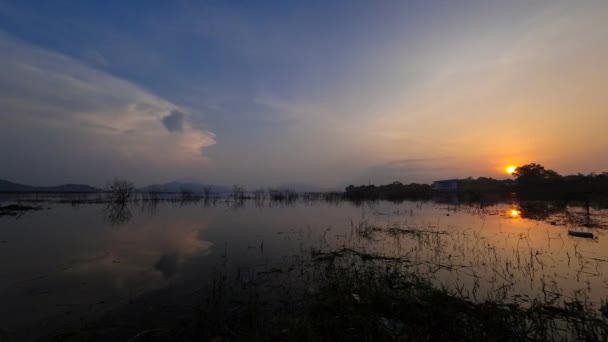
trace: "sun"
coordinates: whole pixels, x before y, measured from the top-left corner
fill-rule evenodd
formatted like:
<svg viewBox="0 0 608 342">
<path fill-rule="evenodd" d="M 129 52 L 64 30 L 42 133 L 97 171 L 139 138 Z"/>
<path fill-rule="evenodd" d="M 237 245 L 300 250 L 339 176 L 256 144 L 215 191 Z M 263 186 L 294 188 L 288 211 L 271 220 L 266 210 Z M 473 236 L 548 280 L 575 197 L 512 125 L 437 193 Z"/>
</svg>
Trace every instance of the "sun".
<svg viewBox="0 0 608 342">
<path fill-rule="evenodd" d="M 508 174 L 513 174 L 515 172 L 516 168 L 516 166 L 510 165 L 506 167 L 505 170 Z"/>
</svg>

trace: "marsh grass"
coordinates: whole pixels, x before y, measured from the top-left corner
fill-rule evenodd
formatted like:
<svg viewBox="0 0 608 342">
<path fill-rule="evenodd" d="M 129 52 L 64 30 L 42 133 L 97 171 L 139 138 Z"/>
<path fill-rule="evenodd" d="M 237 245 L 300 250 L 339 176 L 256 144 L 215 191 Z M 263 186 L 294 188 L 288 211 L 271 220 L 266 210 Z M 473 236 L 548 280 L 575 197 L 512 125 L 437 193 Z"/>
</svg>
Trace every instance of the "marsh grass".
<svg viewBox="0 0 608 342">
<path fill-rule="evenodd" d="M 189 331 L 188 338 L 231 340 L 350 341 L 569 341 L 605 341 L 608 337 L 608 321 L 582 298 L 575 298 L 560 305 L 536 300 L 525 306 L 489 300 L 475 302 L 452 290 L 434 285 L 425 275 L 413 272 L 407 266 L 411 261 L 394 257 L 369 254 L 349 248 L 327 251 L 312 251 L 299 262 L 277 268 L 270 272 L 259 272 L 233 280 L 225 271 L 218 271 L 213 278 L 208 296 L 197 308 L 196 331 Z"/>
<path fill-rule="evenodd" d="M 456 235 L 430 227 L 377 226 L 364 212 L 358 221 L 350 220 L 351 236 L 345 237 L 343 246 L 333 247 L 326 241 L 327 229 L 317 246 L 301 249 L 300 253 L 281 262 L 234 269 L 228 266 L 228 253 L 224 253 L 210 280 L 193 299 L 197 301 L 190 316 L 182 316 L 177 320 L 152 322 L 131 329 L 125 338 L 144 337 L 148 341 L 164 340 L 169 336 L 174 340 L 257 341 L 606 341 L 608 337 L 608 322 L 605 301 L 598 306 L 590 302 L 586 291 L 577 291 L 571 296 L 562 293 L 550 277 L 541 277 L 537 296 L 523 301 L 514 300 L 507 294 L 516 281 L 513 269 L 531 277 L 543 267 L 541 255 L 526 243 L 527 235 L 520 236 L 522 248 L 515 251 L 518 261 L 502 259 L 479 235 Z M 408 239 L 418 246 L 416 250 L 405 249 L 388 252 L 380 252 L 369 247 L 370 235 L 377 239 L 387 237 L 392 240 Z M 446 239 L 459 241 L 464 253 L 474 253 L 479 265 L 468 265 L 447 257 Z M 440 272 L 452 274 L 465 274 L 473 280 L 472 287 L 465 290 L 465 285 L 449 285 L 438 281 Z M 485 297 L 480 289 L 480 284 L 488 288 Z M 490 277 L 481 275 L 483 266 Z"/>
<path fill-rule="evenodd" d="M 421 204 L 407 210 L 369 215 L 368 207 L 362 208 L 360 217 L 350 220 L 350 231 L 336 243 L 329 243 L 331 229 L 323 231 L 318 245 L 300 249 L 298 254 L 279 263 L 269 263 L 245 269 L 227 267 L 227 252 L 201 291 L 191 295 L 191 309 L 180 311 L 178 316 L 163 315 L 140 323 L 129 322 L 128 328 L 117 328 L 107 335 L 100 326 L 84 326 L 65 340 L 148 340 L 217 340 L 380 341 L 607 341 L 608 327 L 606 303 L 592 303 L 586 291 L 580 291 L 570 294 L 561 289 L 551 271 L 547 251 L 534 245 L 528 232 L 517 233 L 514 244 L 501 251 L 477 229 L 453 231 L 446 227 L 432 224 L 413 225 L 407 218 L 416 216 Z M 568 254 L 568 265 L 579 275 L 600 275 L 599 262 L 585 256 L 575 241 L 573 253 Z M 447 210 L 452 214 L 467 210 L 481 217 L 500 214 L 496 210 L 448 205 Z M 528 282 L 530 290 L 536 296 L 526 296 L 514 291 L 517 283 Z M 252 248 L 264 252 L 262 240 Z M 375 217 L 386 217 L 386 224 L 379 224 Z"/>
<path fill-rule="evenodd" d="M 361 217 L 357 220 L 350 219 L 351 236 L 355 234 L 360 237 L 369 239 L 373 238 L 374 232 L 381 230 L 381 228 L 371 223 L 368 219 L 366 211 L 362 209 L 361 213 Z"/>
<path fill-rule="evenodd" d="M 204 328 L 198 332 L 211 332 L 203 337 L 237 340 L 352 341 L 601 341 L 608 340 L 608 324 L 605 301 L 599 306 L 589 300 L 587 291 L 577 290 L 571 295 L 562 292 L 553 278 L 545 272 L 544 252 L 531 246 L 527 234 L 520 234 L 518 243 L 509 256 L 501 254 L 478 233 L 458 233 L 440 230 L 432 226 L 418 227 L 396 225 L 378 226 L 363 210 L 359 220 L 350 220 L 350 236 L 345 237 L 342 247 L 332 248 L 323 235 L 321 246 L 304 251 L 297 263 L 275 267 L 269 272 L 261 272 L 243 282 L 250 292 L 231 292 L 238 288 L 225 277 L 227 292 L 225 297 L 229 307 L 215 307 L 221 312 L 230 312 L 235 316 L 223 321 L 223 329 Z M 400 245 L 401 238 L 414 242 L 414 247 L 379 252 L 369 247 L 369 240 L 385 241 L 385 236 Z M 537 296 L 530 298 L 512 292 L 516 282 L 529 279 L 531 287 L 537 290 Z M 472 279 L 468 284 L 447 284 L 440 281 L 442 272 L 451 275 L 446 279 L 455 279 L 460 274 Z M 589 268 L 589 262 L 578 252 L 574 255 L 582 270 Z M 476 263 L 468 264 L 450 254 L 456 252 L 471 257 Z M 204 317 L 214 315 L 208 312 Z"/>
</svg>

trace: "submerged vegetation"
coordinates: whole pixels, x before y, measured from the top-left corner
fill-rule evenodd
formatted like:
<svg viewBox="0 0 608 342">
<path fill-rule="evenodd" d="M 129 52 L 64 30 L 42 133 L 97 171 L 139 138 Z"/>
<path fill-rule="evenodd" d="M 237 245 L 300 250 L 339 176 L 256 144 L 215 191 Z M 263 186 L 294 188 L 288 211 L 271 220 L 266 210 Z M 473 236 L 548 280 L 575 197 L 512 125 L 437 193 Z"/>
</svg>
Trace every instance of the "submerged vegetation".
<svg viewBox="0 0 608 342">
<path fill-rule="evenodd" d="M 568 297 L 542 278 L 538 295 L 524 301 L 513 300 L 507 294 L 515 279 L 506 272 L 535 273 L 543 269 L 542 258 L 530 247 L 518 248 L 514 255 L 517 260 L 503 260 L 493 252 L 496 247 L 481 243 L 488 253 L 478 257 L 478 265 L 465 265 L 456 259 L 447 258 L 451 252 L 446 249 L 446 239 L 463 239 L 437 228 L 391 225 L 384 227 L 373 224 L 363 212 L 359 221 L 351 221 L 351 230 L 341 247 L 332 247 L 322 238 L 320 245 L 305 248 L 281 263 L 233 268 L 228 267 L 229 253 L 224 251 L 212 275 L 197 292 L 186 295 L 192 304 L 167 312 L 171 306 L 163 303 L 155 304 L 163 310 L 149 308 L 147 319 L 117 324 L 134 313 L 130 311 L 113 312 L 89 325 L 84 325 L 53 337 L 57 340 L 133 340 L 160 341 L 169 339 L 179 341 L 203 340 L 212 341 L 522 341 L 606 341 L 608 337 L 608 321 L 605 301 L 598 308 L 582 291 Z M 366 242 L 384 238 L 386 242 L 397 242 L 403 238 L 416 242 L 416 249 L 381 253 L 372 249 Z M 438 282 L 437 274 L 441 272 L 462 273 L 475 280 L 471 289 L 463 285 Z M 483 263 L 492 275 L 489 282 L 492 286 L 483 294 L 483 275 L 474 271 Z M 469 241 L 459 240 L 464 246 L 480 238 L 472 236 Z M 505 262 L 512 271 L 502 270 L 500 264 Z M 426 251 L 431 255 L 421 256 Z"/>
<path fill-rule="evenodd" d="M 581 302 L 576 300 L 560 306 L 535 301 L 529 307 L 492 301 L 475 302 L 445 288 L 439 288 L 415 274 L 403 271 L 400 265 L 388 259 L 380 259 L 364 255 L 353 261 L 352 254 L 327 261 L 318 286 L 304 305 L 304 313 L 288 319 L 288 337 L 297 340 L 363 340 L 370 341 L 381 340 L 438 341 L 520 341 L 524 340 L 539 341 L 558 341 L 568 338 L 591 341 L 604 341 L 608 336 L 608 322 Z"/>
<path fill-rule="evenodd" d="M 19 204 L 10 204 L 12 205 L 0 206 L 0 216 L 18 216 L 24 213 L 24 212 L 31 211 L 41 210 L 43 208 L 39 206 L 31 206 Z"/>
</svg>

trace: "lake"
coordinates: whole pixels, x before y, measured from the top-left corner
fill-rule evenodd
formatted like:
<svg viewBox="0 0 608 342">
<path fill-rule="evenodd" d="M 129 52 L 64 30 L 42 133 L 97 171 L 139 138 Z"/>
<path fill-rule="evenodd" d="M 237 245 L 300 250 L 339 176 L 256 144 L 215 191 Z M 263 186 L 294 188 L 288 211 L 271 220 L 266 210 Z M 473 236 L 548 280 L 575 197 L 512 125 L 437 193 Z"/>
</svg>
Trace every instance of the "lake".
<svg viewBox="0 0 608 342">
<path fill-rule="evenodd" d="M 287 272 L 308 256 L 338 251 L 378 257 L 398 262 L 436 284 L 450 289 L 473 301 L 493 300 L 525 304 L 537 299 L 556 302 L 580 297 L 599 309 L 608 296 L 608 245 L 605 227 L 608 220 L 608 209 L 591 206 L 561 206 L 547 202 L 513 202 L 487 205 L 459 204 L 457 200 L 352 203 L 344 201 L 333 202 L 300 200 L 288 203 L 248 200 L 236 203 L 223 200 L 183 202 L 178 201 L 142 202 L 131 203 L 125 208 L 102 203 L 79 203 L 46 196 L 30 203 L 21 197 L 21 204 L 41 206 L 40 210 L 20 212 L 15 216 L 0 216 L 0 323 L 0 328 L 6 334 L 31 338 L 52 334 L 66 325 L 85 320 L 93 320 L 145 298 L 163 297 L 165 301 L 188 302 L 190 294 L 200 291 L 220 268 L 236 278 Z M 570 228 L 594 233 L 593 239 L 568 236 Z M 4 197 L 0 206 L 15 203 L 14 199 Z"/>
</svg>

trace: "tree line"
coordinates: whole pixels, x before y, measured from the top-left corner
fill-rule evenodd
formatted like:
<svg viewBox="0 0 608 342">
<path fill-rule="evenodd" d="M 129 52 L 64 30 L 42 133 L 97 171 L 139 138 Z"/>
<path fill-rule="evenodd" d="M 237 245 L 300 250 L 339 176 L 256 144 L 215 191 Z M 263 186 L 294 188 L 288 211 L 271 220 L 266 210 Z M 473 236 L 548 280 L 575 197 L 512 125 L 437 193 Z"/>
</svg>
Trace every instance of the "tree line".
<svg viewBox="0 0 608 342">
<path fill-rule="evenodd" d="M 555 171 L 536 163 L 530 163 L 516 168 L 512 175 L 512 179 L 503 180 L 486 177 L 458 179 L 454 180 L 458 185 L 449 191 L 475 199 L 485 195 L 502 195 L 515 194 L 520 197 L 529 198 L 538 198 L 572 200 L 584 200 L 600 198 L 608 198 L 608 172 L 570 175 L 563 176 Z M 438 194 L 429 184 L 422 184 L 416 183 L 406 184 L 396 181 L 389 184 L 376 186 L 372 184 L 356 186 L 352 185 L 346 186 L 344 194 L 345 198 L 352 200 L 376 200 L 380 199 L 391 200 L 418 199 L 430 198 Z"/>
</svg>

